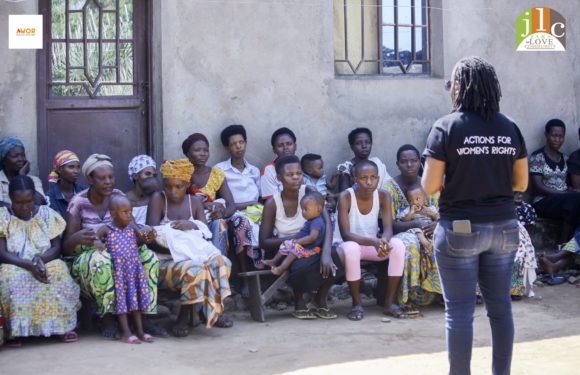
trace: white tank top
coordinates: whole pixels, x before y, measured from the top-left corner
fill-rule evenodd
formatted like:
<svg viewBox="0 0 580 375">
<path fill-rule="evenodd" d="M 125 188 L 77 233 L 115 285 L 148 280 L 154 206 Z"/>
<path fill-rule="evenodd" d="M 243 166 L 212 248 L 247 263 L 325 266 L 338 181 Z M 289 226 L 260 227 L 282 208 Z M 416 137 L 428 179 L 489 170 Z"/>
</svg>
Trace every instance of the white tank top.
<svg viewBox="0 0 580 375">
<path fill-rule="evenodd" d="M 360 212 L 355 194 L 353 188 L 348 188 L 351 198 L 351 203 L 348 216 L 349 220 L 350 232 L 367 237 L 376 237 L 379 230 L 378 223 L 380 208 L 379 194 L 378 189 L 373 192 L 373 203 L 371 211 L 368 214 L 364 215 Z"/>
<path fill-rule="evenodd" d="M 276 214 L 274 226 L 278 234 L 278 237 L 287 237 L 298 233 L 306 221 L 302 215 L 302 213 L 299 202 L 305 194 L 306 186 L 302 185 L 300 188 L 298 198 L 298 203 L 296 213 L 293 217 L 287 217 L 284 209 L 284 205 L 281 196 L 281 192 L 277 192 L 272 196 L 276 204 Z"/>
</svg>

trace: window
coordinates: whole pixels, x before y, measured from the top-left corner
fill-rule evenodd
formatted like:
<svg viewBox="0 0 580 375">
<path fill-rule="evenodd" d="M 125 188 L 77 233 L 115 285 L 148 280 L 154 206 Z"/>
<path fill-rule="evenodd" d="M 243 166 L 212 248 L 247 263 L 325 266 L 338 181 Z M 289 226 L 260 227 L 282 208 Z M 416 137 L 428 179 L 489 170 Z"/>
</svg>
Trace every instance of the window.
<svg viewBox="0 0 580 375">
<path fill-rule="evenodd" d="M 50 25 L 50 42 L 51 59 L 50 64 L 51 78 L 50 83 L 52 96 L 88 96 L 92 98 L 100 96 L 130 96 L 134 95 L 133 58 L 134 41 L 133 30 L 133 0 L 51 0 Z"/>
<path fill-rule="evenodd" d="M 430 74 L 429 15 L 429 0 L 334 0 L 334 27 L 335 73 L 340 76 L 373 75 L 405 75 Z"/>
</svg>

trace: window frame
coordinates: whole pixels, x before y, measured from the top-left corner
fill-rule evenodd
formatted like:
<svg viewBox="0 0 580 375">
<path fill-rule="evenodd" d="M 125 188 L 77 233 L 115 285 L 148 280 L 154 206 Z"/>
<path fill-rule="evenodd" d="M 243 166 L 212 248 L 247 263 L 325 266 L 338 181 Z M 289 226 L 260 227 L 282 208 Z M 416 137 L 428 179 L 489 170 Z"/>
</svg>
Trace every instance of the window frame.
<svg viewBox="0 0 580 375">
<path fill-rule="evenodd" d="M 432 46 L 431 38 L 432 28 L 431 0 L 414 0 L 410 0 L 411 14 L 411 24 L 405 24 L 398 23 L 399 15 L 399 0 L 393 0 L 393 23 L 385 23 L 383 17 L 383 0 L 377 0 L 377 59 L 365 59 L 365 13 L 361 11 L 361 58 L 355 67 L 351 62 L 348 55 L 348 42 L 347 9 L 349 7 L 346 0 L 337 0 L 342 2 L 344 25 L 343 33 L 344 41 L 343 45 L 344 59 L 337 59 L 335 49 L 333 63 L 335 77 L 340 78 L 347 78 L 352 77 L 361 78 L 394 77 L 398 78 L 403 77 L 429 77 L 433 76 Z M 399 29 L 401 26 L 411 30 L 411 61 L 406 67 L 401 60 L 399 53 Z M 394 31 L 394 51 L 396 59 L 392 60 L 385 59 L 383 53 L 383 32 L 385 27 L 393 27 Z M 424 29 L 426 33 L 426 58 L 417 59 L 416 42 L 416 30 L 420 28 Z M 416 24 L 416 2 L 421 2 L 425 1 L 425 14 L 424 23 Z M 377 69 L 375 73 L 356 73 L 364 63 L 377 63 Z M 391 61 L 399 67 L 400 71 L 396 73 L 388 72 L 384 72 L 384 64 L 389 62 Z M 337 73 L 336 64 L 339 63 L 347 64 L 351 71 L 350 73 L 344 74 Z M 408 70 L 414 64 L 426 66 L 426 72 L 409 72 Z M 361 8 L 365 8 L 365 0 L 360 0 Z"/>
</svg>

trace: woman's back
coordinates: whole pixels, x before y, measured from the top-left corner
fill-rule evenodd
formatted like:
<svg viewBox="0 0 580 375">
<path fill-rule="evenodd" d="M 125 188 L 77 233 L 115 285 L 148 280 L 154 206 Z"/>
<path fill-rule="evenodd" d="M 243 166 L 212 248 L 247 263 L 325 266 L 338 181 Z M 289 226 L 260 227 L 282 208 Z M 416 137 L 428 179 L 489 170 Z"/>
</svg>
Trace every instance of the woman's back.
<svg viewBox="0 0 580 375">
<path fill-rule="evenodd" d="M 523 138 L 517 126 L 503 114 L 497 113 L 490 121 L 486 121 L 478 114 L 471 112 L 455 112 L 441 118 L 436 122 L 427 142 L 425 155 L 445 162 L 445 179 L 440 201 L 440 213 L 442 218 L 449 220 L 468 219 L 477 222 L 513 219 L 515 215 L 513 199 L 513 174 L 515 161 L 526 156 L 526 150 Z"/>
</svg>

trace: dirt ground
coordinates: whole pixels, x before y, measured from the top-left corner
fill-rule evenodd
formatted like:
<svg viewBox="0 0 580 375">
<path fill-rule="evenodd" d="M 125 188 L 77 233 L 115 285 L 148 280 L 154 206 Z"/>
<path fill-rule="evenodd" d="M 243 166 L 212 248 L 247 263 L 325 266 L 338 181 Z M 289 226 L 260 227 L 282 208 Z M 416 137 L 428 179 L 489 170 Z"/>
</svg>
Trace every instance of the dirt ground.
<svg viewBox="0 0 580 375">
<path fill-rule="evenodd" d="M 132 345 L 104 341 L 97 335 L 82 335 L 79 343 L 63 344 L 54 339 L 26 341 L 21 349 L 0 348 L 0 374 L 57 374 L 61 375 L 120 374 L 330 374 L 445 374 L 447 370 L 444 334 L 444 317 L 443 308 L 435 306 L 423 310 L 424 316 L 413 320 L 384 322 L 378 308 L 370 300 L 363 322 L 350 322 L 344 316 L 348 310 L 348 301 L 340 301 L 333 308 L 342 316 L 333 321 L 297 321 L 290 317 L 291 310 L 269 312 L 268 323 L 254 323 L 246 312 L 233 315 L 235 326 L 230 329 L 206 329 L 198 325 L 186 339 L 159 339 L 153 344 Z M 513 304 L 516 326 L 516 340 L 512 374 L 547 374 L 572 375 L 580 372 L 580 289 L 567 284 L 559 286 L 535 288 L 539 298 L 522 300 Z M 476 309 L 474 350 L 472 364 L 473 374 L 489 374 L 491 361 L 489 324 L 483 306 Z"/>
</svg>

